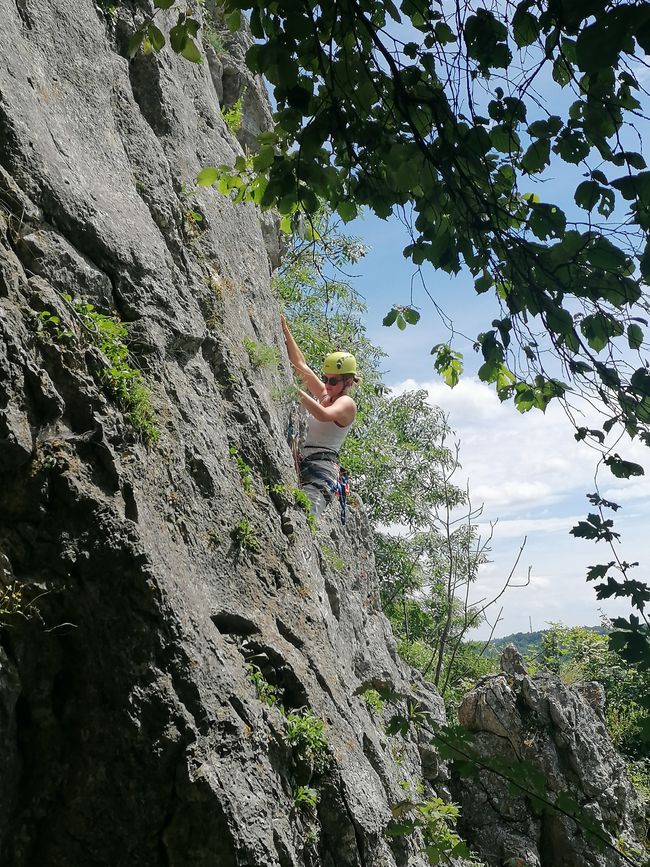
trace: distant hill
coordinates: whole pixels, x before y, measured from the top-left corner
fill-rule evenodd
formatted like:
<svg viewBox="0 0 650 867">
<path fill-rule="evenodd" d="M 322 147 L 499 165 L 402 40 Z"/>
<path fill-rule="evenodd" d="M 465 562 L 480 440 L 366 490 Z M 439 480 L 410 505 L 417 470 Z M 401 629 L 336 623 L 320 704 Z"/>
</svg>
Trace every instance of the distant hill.
<svg viewBox="0 0 650 867">
<path fill-rule="evenodd" d="M 534 650 L 541 645 L 542 637 L 551 630 L 540 630 L 542 631 L 524 632 L 519 632 L 490 641 L 488 649 L 485 653 L 496 656 L 500 654 L 503 648 L 509 644 L 513 644 L 520 653 L 524 654 L 529 651 Z M 599 634 L 605 634 L 607 629 L 599 624 L 598 626 L 583 627 Z"/>
</svg>

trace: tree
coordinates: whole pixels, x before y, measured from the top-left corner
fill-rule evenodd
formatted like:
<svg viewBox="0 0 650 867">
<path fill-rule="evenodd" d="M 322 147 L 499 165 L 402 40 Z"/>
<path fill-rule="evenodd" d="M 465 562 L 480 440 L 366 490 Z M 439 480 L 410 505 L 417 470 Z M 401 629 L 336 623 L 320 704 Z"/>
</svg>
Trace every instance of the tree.
<svg viewBox="0 0 650 867">
<path fill-rule="evenodd" d="M 622 423 L 629 433 L 646 437 L 650 413 L 650 376 L 644 364 L 627 371 L 612 362 L 616 338 L 626 334 L 631 350 L 644 346 L 643 318 L 634 315 L 637 302 L 645 307 L 639 278 L 650 272 L 650 254 L 642 235 L 650 226 L 650 178 L 642 155 L 629 149 L 627 130 L 641 114 L 639 83 L 629 64 L 650 45 L 650 12 L 646 4 L 611 4 L 603 0 L 566 3 L 506 2 L 496 12 L 458 1 L 448 15 L 425 0 L 409 0 L 398 7 L 388 0 L 349 0 L 319 5 L 286 0 L 223 0 L 223 7 L 236 24 L 240 10 L 248 10 L 255 43 L 247 52 L 248 65 L 271 81 L 277 106 L 275 130 L 260 136 L 261 151 L 253 160 L 252 196 L 263 206 L 277 206 L 281 213 L 314 212 L 321 197 L 348 221 L 365 205 L 382 217 L 405 209 L 413 233 L 404 255 L 456 274 L 465 265 L 476 278 L 476 292 L 495 291 L 503 315 L 476 339 L 485 360 L 479 375 L 524 411 L 566 395 L 569 385 L 547 372 L 539 333 L 545 333 L 569 383 L 599 397 L 609 410 L 611 424 Z M 553 158 L 577 167 L 580 180 L 573 197 L 581 213 L 572 218 L 554 203 L 541 201 L 534 188 Z M 564 116 L 550 113 L 537 91 L 541 81 L 565 92 L 550 104 L 564 106 Z M 442 370 L 449 364 L 444 344 L 435 349 Z M 630 208 L 624 220 L 615 209 L 622 199 Z"/>
</svg>

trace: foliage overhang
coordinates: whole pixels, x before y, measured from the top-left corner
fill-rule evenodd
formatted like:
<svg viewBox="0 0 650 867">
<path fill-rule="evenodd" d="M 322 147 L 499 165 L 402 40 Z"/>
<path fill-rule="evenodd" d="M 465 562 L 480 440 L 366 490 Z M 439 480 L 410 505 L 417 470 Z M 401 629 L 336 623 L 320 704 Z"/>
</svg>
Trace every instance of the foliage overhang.
<svg viewBox="0 0 650 867">
<path fill-rule="evenodd" d="M 650 374 L 639 353 L 645 348 L 646 304 L 642 286 L 650 271 L 650 250 L 644 238 L 650 226 L 650 174 L 642 154 L 629 149 L 630 132 L 643 117 L 637 69 L 650 45 L 650 6 L 594 0 L 506 3 L 487 9 L 467 1 L 444 5 L 417 0 L 346 0 L 320 5 L 300 0 L 222 0 L 230 26 L 238 27 L 242 11 L 248 13 L 255 42 L 247 53 L 247 64 L 273 84 L 276 107 L 274 130 L 260 135 L 260 152 L 250 161 L 240 160 L 233 173 L 219 175 L 222 190 L 290 215 L 297 209 L 315 213 L 322 198 L 349 221 L 365 206 L 382 218 L 406 208 L 413 238 L 404 252 L 417 266 L 426 262 L 452 274 L 466 266 L 474 276 L 476 292 L 495 291 L 502 313 L 475 341 L 483 357 L 479 378 L 495 384 L 501 399 L 512 398 L 521 411 L 540 408 L 574 388 L 599 398 L 608 411 L 605 433 L 619 422 L 629 434 L 650 442 Z M 574 165 L 579 179 L 573 196 L 579 217 L 527 190 L 553 160 Z M 433 348 L 438 371 L 454 382 L 457 362 L 446 343 Z M 562 364 L 564 381 L 546 372 L 543 352 L 549 343 Z M 542 80 L 571 95 L 542 99 L 538 87 Z M 603 432 L 584 428 L 579 436 L 601 443 Z M 566 117 L 553 112 L 555 105 L 568 103 Z M 622 359 L 616 340 L 624 342 L 627 360 Z"/>
</svg>

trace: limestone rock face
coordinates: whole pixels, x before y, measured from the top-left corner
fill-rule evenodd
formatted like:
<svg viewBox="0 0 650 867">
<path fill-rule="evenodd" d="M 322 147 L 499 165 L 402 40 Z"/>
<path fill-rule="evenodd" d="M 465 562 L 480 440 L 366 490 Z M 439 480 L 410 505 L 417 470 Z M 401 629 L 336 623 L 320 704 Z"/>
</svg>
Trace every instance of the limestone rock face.
<svg viewBox="0 0 650 867">
<path fill-rule="evenodd" d="M 387 842 L 390 806 L 405 797 L 402 783 L 421 779 L 421 746 L 428 780 L 437 780 L 435 755 L 414 736 L 389 739 L 362 694 L 374 686 L 413 696 L 438 720 L 444 715 L 441 700 L 398 661 L 390 630 L 380 610 L 367 526 L 361 510 L 352 508 L 345 530 L 333 509 L 314 538 L 291 494 L 298 481 L 286 441 L 288 410 L 282 391 L 290 376 L 270 282 L 269 254 L 277 259 L 278 233 L 252 206 L 235 206 L 212 190 L 192 187 L 200 167 L 232 162 L 242 148 L 220 117 L 220 95 L 229 91 L 243 55 L 195 66 L 167 51 L 126 59 L 130 4 L 96 4 L 90 0 L 0 0 L 0 36 L 4 47 L 0 78 L 0 539 L 3 588 L 22 587 L 22 611 L 3 620 L 0 630 L 0 864 L 4 867 L 192 867 L 425 864 L 416 841 Z M 148 383 L 160 437 L 147 445 L 103 386 L 107 362 L 66 294 L 129 323 L 130 356 Z M 324 724 L 329 768 L 319 774 L 287 743 L 287 714 L 306 708 Z M 277 348 L 281 366 L 259 363 L 242 343 Z M 253 680 L 257 671 L 278 694 L 284 709 L 263 702 Z M 248 80 L 245 91 L 258 102 L 249 133 L 264 115 L 261 83 Z M 294 803 L 299 784 L 319 790 L 315 811 Z M 158 12 L 159 26 L 169 28 L 177 13 Z M 237 457 L 251 468 L 246 486 Z"/>
<path fill-rule="evenodd" d="M 511 645 L 503 650 L 500 674 L 484 678 L 459 706 L 459 722 L 474 735 L 473 744 L 481 756 L 523 760 L 543 774 L 546 799 L 555 804 L 562 792 L 580 806 L 584 815 L 596 819 L 616 838 L 634 840 L 638 806 L 632 786 L 626 778 L 623 761 L 614 748 L 604 725 L 604 695 L 599 683 L 568 686 L 549 671 L 530 677 L 517 650 Z M 463 832 L 488 864 L 520 864 L 529 867 L 607 867 L 622 864 L 620 857 L 609 850 L 598 851 L 573 820 L 547 808 L 531 809 L 530 799 L 512 794 L 505 780 L 483 770 L 476 779 L 452 779 L 452 790 L 461 806 Z"/>
</svg>

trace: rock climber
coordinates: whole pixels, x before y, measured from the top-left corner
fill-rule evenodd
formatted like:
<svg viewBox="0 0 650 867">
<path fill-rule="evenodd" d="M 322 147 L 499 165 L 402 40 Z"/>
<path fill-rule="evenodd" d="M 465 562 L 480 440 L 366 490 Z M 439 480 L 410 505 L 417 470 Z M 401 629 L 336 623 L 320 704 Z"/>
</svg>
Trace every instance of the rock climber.
<svg viewBox="0 0 650 867">
<path fill-rule="evenodd" d="M 301 404 L 310 414 L 305 440 L 300 456 L 300 475 L 301 487 L 309 498 L 315 516 L 319 517 L 333 498 L 339 478 L 338 452 L 356 416 L 356 404 L 347 392 L 358 381 L 356 358 L 349 352 L 336 352 L 328 354 L 324 360 L 320 377 L 309 367 L 291 332 L 284 316 L 281 322 L 290 362 L 312 396 L 299 389 L 298 393 Z"/>
</svg>

